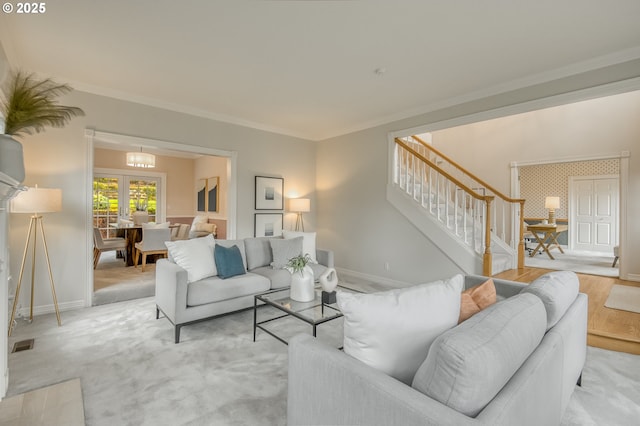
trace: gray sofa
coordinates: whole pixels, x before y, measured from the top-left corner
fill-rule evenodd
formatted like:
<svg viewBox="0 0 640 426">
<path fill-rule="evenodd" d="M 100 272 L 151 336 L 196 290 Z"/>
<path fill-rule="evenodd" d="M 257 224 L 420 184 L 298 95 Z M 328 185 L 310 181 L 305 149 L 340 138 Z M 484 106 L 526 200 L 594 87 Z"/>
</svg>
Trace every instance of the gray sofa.
<svg viewBox="0 0 640 426">
<path fill-rule="evenodd" d="M 181 327 L 224 314 L 252 307 L 254 303 L 254 296 L 272 289 L 285 288 L 291 284 L 291 275 L 286 269 L 274 269 L 270 265 L 273 260 L 270 239 L 279 237 L 260 237 L 241 240 L 215 240 L 216 244 L 226 247 L 237 246 L 240 250 L 246 270 L 245 274 L 223 279 L 217 276 L 213 276 L 189 283 L 187 271 L 174 262 L 172 258 L 158 260 L 156 266 L 156 319 L 160 318 L 160 311 L 174 325 L 175 343 L 179 343 Z M 328 268 L 333 268 L 334 262 L 332 250 L 316 249 L 317 264 L 310 264 L 316 279 Z"/>
<path fill-rule="evenodd" d="M 519 294 L 526 284 L 494 279 L 498 298 L 497 303 L 439 336 L 431 346 L 426 360 L 414 378 L 412 387 L 403 383 L 334 348 L 329 347 L 308 335 L 298 335 L 291 340 L 289 347 L 288 416 L 289 425 L 549 425 L 559 425 L 576 383 L 580 384 L 582 370 L 586 355 L 587 297 L 580 293 L 549 294 L 548 287 L 538 286 L 529 288 L 530 294 Z M 482 332 L 482 324 L 498 313 L 504 306 L 519 301 L 530 305 L 538 319 L 515 324 L 524 318 L 517 313 L 502 316 L 501 323 L 492 325 L 496 332 L 487 342 L 503 338 L 502 328 L 515 328 L 517 336 L 520 327 L 528 330 L 530 322 L 541 324 L 539 342 L 521 364 L 517 364 L 514 371 L 494 396 L 473 415 L 467 415 L 451 407 L 459 385 L 466 386 L 465 393 L 457 394 L 463 405 L 481 394 L 486 384 L 481 380 L 469 382 L 469 377 L 484 377 L 490 382 L 508 362 L 499 362 L 486 358 L 487 353 L 482 346 L 467 346 L 468 351 L 457 351 L 461 335 L 473 342 Z M 415 388 L 418 377 L 431 379 L 440 375 L 444 382 L 450 379 L 452 387 L 444 392 L 444 398 L 431 397 Z M 437 361 L 431 371 L 425 367 L 429 359 L 452 349 L 451 359 L 456 367 Z M 483 282 L 487 277 L 466 276 L 464 281 L 467 288 Z M 472 375 L 458 371 L 466 366 L 472 366 Z M 503 351 L 505 346 L 503 341 L 498 350 Z M 563 279 L 567 276 L 560 273 L 557 277 Z"/>
</svg>

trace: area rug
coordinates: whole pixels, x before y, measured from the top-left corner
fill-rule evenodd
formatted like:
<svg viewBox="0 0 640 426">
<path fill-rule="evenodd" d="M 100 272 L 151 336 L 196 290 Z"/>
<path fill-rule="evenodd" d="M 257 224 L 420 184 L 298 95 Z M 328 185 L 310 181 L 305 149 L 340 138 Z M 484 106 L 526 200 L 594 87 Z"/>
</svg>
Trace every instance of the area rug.
<svg viewBox="0 0 640 426">
<path fill-rule="evenodd" d="M 565 250 L 564 254 L 556 250 L 552 250 L 552 254 L 555 259 L 553 260 L 548 257 L 546 253 L 538 254 L 533 257 L 525 255 L 525 266 L 539 268 L 557 270 L 567 270 L 586 274 L 611 277 L 619 277 L 619 267 L 611 267 L 613 260 L 613 255 L 609 256 L 604 256 L 582 255 L 578 253 L 569 253 Z"/>
<path fill-rule="evenodd" d="M 636 313 L 640 313 L 640 287 L 636 287 L 623 285 L 613 285 L 604 306 L 608 308 L 622 310 Z"/>
<path fill-rule="evenodd" d="M 86 425 L 97 426 L 132 425 L 138 426 L 181 425 L 254 425 L 275 426 L 286 425 L 287 375 L 287 346 L 260 330 L 254 343 L 252 330 L 253 314 L 251 309 L 184 327 L 180 344 L 173 344 L 173 327 L 165 318 L 155 319 L 155 307 L 153 297 L 63 312 L 63 327 L 56 327 L 54 314 L 39 315 L 30 323 L 20 319 L 9 341 L 9 346 L 20 340 L 35 338 L 35 347 L 31 350 L 8 354 L 9 380 L 8 397 L 74 378 L 81 378 Z M 640 356 L 588 347 L 582 387 L 575 387 L 561 426 L 633 425 L 640 417 Z M 336 320 L 323 324 L 318 330 L 318 338 L 330 345 L 341 344 L 342 321 Z M 282 322 L 272 321 L 277 334 L 311 333 L 311 326 L 300 321 Z M 268 307 L 261 308 L 260 317 L 269 315 Z"/>
</svg>

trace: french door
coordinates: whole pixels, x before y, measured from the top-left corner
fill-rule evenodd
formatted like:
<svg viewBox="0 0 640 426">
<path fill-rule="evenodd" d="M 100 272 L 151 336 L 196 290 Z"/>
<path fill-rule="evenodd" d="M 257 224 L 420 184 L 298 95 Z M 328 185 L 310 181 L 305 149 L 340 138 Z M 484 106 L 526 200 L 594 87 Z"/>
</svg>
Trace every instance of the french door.
<svg viewBox="0 0 640 426">
<path fill-rule="evenodd" d="M 120 219 L 132 220 L 132 214 L 138 210 L 147 211 L 149 218 L 149 222 L 159 222 L 163 220 L 164 212 L 162 196 L 163 192 L 162 187 L 163 179 L 159 176 L 151 176 L 149 172 L 144 175 L 126 174 L 130 171 L 118 172 L 95 169 L 93 181 L 93 226 L 100 229 L 104 238 L 110 238 L 115 236 L 116 231 L 114 227 Z"/>
</svg>

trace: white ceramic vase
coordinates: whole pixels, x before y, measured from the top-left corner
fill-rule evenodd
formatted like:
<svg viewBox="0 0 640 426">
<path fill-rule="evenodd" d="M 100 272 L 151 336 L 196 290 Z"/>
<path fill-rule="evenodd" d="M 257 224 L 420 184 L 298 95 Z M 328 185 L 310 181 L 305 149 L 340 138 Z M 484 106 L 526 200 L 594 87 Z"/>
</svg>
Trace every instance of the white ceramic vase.
<svg viewBox="0 0 640 426">
<path fill-rule="evenodd" d="M 304 302 L 313 301 L 315 297 L 314 280 L 314 276 L 313 271 L 310 266 L 306 265 L 302 271 L 298 272 L 293 272 L 292 276 L 290 292 L 290 298 L 295 301 Z"/>
<path fill-rule="evenodd" d="M 132 220 L 133 218 L 134 225 L 140 225 L 144 223 L 148 223 L 149 218 L 148 216 L 148 212 L 144 211 L 134 211 L 132 215 Z"/>
</svg>

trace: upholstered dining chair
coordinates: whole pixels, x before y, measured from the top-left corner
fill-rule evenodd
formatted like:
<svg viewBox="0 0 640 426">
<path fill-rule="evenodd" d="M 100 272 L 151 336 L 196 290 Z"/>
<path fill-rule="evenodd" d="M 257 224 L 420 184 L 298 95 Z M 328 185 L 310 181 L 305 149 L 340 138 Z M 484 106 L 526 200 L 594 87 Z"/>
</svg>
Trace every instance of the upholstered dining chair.
<svg viewBox="0 0 640 426">
<path fill-rule="evenodd" d="M 171 241 L 171 231 L 168 227 L 164 228 L 142 228 L 142 241 L 135 243 L 135 248 L 134 267 L 137 268 L 139 258 L 142 254 L 142 272 L 144 272 L 146 264 L 147 255 L 152 254 L 160 254 L 166 257 L 168 252 L 167 248 L 164 243 L 167 241 Z"/>
<path fill-rule="evenodd" d="M 179 225 L 176 229 L 175 235 L 172 234 L 171 240 L 184 240 L 189 239 L 189 235 L 190 227 L 192 227 L 188 224 L 179 224 Z"/>
<path fill-rule="evenodd" d="M 126 242 L 125 238 L 120 237 L 103 239 L 101 233 L 99 229 L 94 227 L 93 229 L 94 235 L 94 263 L 93 268 L 96 269 L 102 252 L 121 250 L 123 251 L 126 250 Z"/>
</svg>

